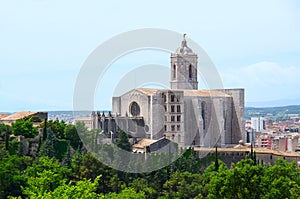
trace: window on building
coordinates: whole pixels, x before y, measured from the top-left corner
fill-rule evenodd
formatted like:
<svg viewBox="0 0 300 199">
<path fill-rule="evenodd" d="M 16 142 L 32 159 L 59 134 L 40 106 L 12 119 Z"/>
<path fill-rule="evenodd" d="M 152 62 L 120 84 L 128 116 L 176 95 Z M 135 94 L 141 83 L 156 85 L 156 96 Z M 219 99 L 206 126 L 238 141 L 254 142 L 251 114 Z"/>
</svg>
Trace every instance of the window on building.
<svg viewBox="0 0 300 199">
<path fill-rule="evenodd" d="M 175 106 L 173 104 L 171 107 L 171 111 L 172 113 L 175 112 Z"/>
<path fill-rule="evenodd" d="M 180 113 L 181 112 L 181 108 L 180 105 L 177 105 L 177 112 Z"/>
<path fill-rule="evenodd" d="M 180 102 L 180 96 L 176 96 L 176 102 Z"/>
<path fill-rule="evenodd" d="M 173 68 L 173 78 L 176 79 L 176 65 L 174 63 Z"/>
<path fill-rule="evenodd" d="M 175 125 L 171 125 L 171 131 L 175 131 Z"/>
<path fill-rule="evenodd" d="M 164 102 L 166 102 L 166 96 L 163 92 L 162 97 Z"/>
<path fill-rule="evenodd" d="M 177 131 L 178 131 L 182 130 L 180 129 L 180 125 L 177 125 Z"/>
<path fill-rule="evenodd" d="M 171 121 L 174 122 L 175 120 L 175 116 L 171 116 Z"/>
<path fill-rule="evenodd" d="M 171 102 L 174 102 L 175 100 L 175 95 L 171 95 Z"/>
<path fill-rule="evenodd" d="M 167 126 L 165 124 L 164 126 L 164 130 L 166 133 L 167 129 Z M 164 136 L 165 136 L 165 135 L 164 134 Z"/>
<path fill-rule="evenodd" d="M 201 105 L 201 113 L 203 121 L 203 129 L 207 128 L 206 127 L 206 119 L 205 114 L 206 106 L 205 102 L 202 102 Z"/>
<path fill-rule="evenodd" d="M 165 112 L 167 112 L 167 106 L 165 104 L 164 107 Z"/>
<path fill-rule="evenodd" d="M 179 115 L 177 115 L 177 122 L 180 122 L 181 120 L 181 116 Z"/>
<path fill-rule="evenodd" d="M 165 121 L 167 121 L 167 116 L 165 116 Z"/>
<path fill-rule="evenodd" d="M 192 65 L 190 63 L 189 68 L 189 79 L 193 78 L 192 77 Z"/>
</svg>

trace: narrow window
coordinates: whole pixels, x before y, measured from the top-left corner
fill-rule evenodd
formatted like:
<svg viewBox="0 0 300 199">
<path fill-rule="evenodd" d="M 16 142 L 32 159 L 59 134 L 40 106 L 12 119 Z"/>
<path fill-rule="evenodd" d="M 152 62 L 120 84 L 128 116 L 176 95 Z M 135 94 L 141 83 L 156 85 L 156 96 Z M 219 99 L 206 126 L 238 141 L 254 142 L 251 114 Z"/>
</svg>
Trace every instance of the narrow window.
<svg viewBox="0 0 300 199">
<path fill-rule="evenodd" d="M 180 131 L 180 125 L 177 125 L 177 131 Z"/>
<path fill-rule="evenodd" d="M 177 122 L 180 122 L 181 120 L 181 116 L 179 114 L 177 117 Z"/>
<path fill-rule="evenodd" d="M 171 131 L 175 131 L 175 125 L 171 125 Z"/>
<path fill-rule="evenodd" d="M 189 68 L 189 79 L 193 78 L 192 77 L 192 65 L 190 63 Z"/>
<path fill-rule="evenodd" d="M 171 111 L 172 113 L 176 111 L 174 110 L 175 108 L 173 104 L 171 107 Z"/>
<path fill-rule="evenodd" d="M 171 95 L 171 102 L 174 102 L 175 100 L 175 95 Z"/>
<path fill-rule="evenodd" d="M 171 121 L 174 122 L 175 120 L 175 116 L 171 116 Z"/>
<path fill-rule="evenodd" d="M 202 108 L 201 113 L 203 121 L 203 129 L 205 129 L 206 121 L 204 120 L 206 120 L 205 116 L 205 112 L 206 106 L 205 102 L 202 102 L 201 105 L 201 110 Z"/>
<path fill-rule="evenodd" d="M 162 97 L 164 102 L 166 102 L 166 96 L 163 92 Z"/>
<path fill-rule="evenodd" d="M 174 63 L 173 68 L 173 78 L 176 79 L 176 65 Z"/>
<path fill-rule="evenodd" d="M 165 124 L 164 127 L 165 133 L 167 130 L 167 126 Z M 165 136 L 165 135 L 164 134 L 164 136 Z"/>
<path fill-rule="evenodd" d="M 180 105 L 177 105 L 177 112 L 180 113 L 181 112 L 181 108 Z"/>
</svg>

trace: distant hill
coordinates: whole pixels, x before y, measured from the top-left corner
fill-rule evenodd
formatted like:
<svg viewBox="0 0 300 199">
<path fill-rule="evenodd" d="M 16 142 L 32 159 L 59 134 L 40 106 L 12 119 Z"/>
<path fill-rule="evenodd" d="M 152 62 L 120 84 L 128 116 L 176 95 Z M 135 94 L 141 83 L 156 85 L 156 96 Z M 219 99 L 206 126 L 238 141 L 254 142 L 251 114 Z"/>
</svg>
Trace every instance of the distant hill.
<svg viewBox="0 0 300 199">
<path fill-rule="evenodd" d="M 299 117 L 300 115 L 300 105 L 289 105 L 289 106 L 269 107 L 245 107 L 245 119 L 249 119 L 252 117 L 262 116 L 265 117 L 273 119 L 288 119 L 294 117 Z"/>
<path fill-rule="evenodd" d="M 275 100 L 263 101 L 251 102 L 247 101 L 246 104 L 247 107 L 263 107 L 261 108 L 270 107 L 281 107 L 285 106 L 294 105 L 300 104 L 300 99 L 295 98 L 293 99 L 281 99 Z"/>
</svg>

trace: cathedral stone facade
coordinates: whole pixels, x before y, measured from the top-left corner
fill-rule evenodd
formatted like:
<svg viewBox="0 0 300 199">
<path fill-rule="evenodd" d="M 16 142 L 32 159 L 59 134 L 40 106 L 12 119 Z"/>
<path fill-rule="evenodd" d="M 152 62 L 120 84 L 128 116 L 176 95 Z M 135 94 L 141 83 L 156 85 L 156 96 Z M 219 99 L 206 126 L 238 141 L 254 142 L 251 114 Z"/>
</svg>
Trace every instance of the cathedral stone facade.
<svg viewBox="0 0 300 199">
<path fill-rule="evenodd" d="M 92 120 L 93 128 L 100 128 L 106 131 L 114 132 L 122 129 L 126 131 L 134 137 L 141 138 L 159 139 L 164 137 L 179 144 L 179 146 L 196 146 L 211 147 L 218 146 L 225 147 L 226 145 L 235 144 L 240 140 L 244 138 L 244 127 L 243 123 L 244 111 L 244 89 L 198 90 L 197 71 L 198 56 L 187 46 L 186 38 L 184 37 L 180 47 L 175 52 L 171 54 L 171 74 L 170 89 L 160 89 L 138 88 L 132 90 L 118 97 L 113 97 L 112 102 L 112 114 L 106 116 L 94 113 L 92 115 Z"/>
</svg>

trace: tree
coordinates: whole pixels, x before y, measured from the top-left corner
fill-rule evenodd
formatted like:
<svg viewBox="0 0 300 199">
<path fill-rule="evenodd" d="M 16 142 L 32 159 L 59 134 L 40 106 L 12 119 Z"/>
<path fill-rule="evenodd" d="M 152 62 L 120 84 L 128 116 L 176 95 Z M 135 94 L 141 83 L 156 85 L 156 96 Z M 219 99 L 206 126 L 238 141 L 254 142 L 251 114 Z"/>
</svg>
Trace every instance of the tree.
<svg viewBox="0 0 300 199">
<path fill-rule="evenodd" d="M 209 191 L 208 198 L 237 198 L 254 199 L 259 197 L 261 191 L 259 186 L 260 184 L 261 178 L 263 175 L 263 165 L 255 165 L 252 159 L 240 160 L 237 164 L 232 164 L 232 170 L 223 170 L 219 168 L 218 172 L 211 176 L 211 179 L 208 185 Z"/>
<path fill-rule="evenodd" d="M 91 182 L 91 180 L 87 180 L 85 179 L 78 181 L 74 184 L 73 182 L 69 182 L 68 184 L 65 183 L 58 187 L 52 192 L 47 193 L 43 198 L 47 199 L 58 198 L 69 198 L 84 199 L 88 198 L 92 199 L 95 198 L 99 198 L 102 196 L 95 192 L 97 188 L 98 184 L 98 182 L 101 176 L 99 176 L 93 181 L 95 182 Z"/>
<path fill-rule="evenodd" d="M 128 135 L 124 132 L 126 131 L 121 130 L 118 134 L 118 136 L 115 143 L 116 143 L 116 146 L 126 151 L 127 151 L 131 152 L 132 150 L 128 137 Z"/>
<path fill-rule="evenodd" d="M 51 120 L 44 120 L 44 121 L 40 123 L 40 128 L 44 128 L 45 125 L 47 129 L 48 128 L 51 128 L 55 136 L 59 139 L 63 139 L 67 138 L 65 136 L 65 130 L 64 132 L 66 125 L 64 121 L 54 120 L 55 121 Z"/>
<path fill-rule="evenodd" d="M 129 184 L 129 187 L 133 188 L 137 193 L 140 192 L 146 193 L 145 194 L 146 198 L 148 199 L 157 198 L 158 194 L 158 193 L 155 189 L 150 186 L 148 181 L 146 179 L 142 178 L 138 178 L 133 181 L 133 182 Z"/>
<path fill-rule="evenodd" d="M 164 189 L 164 193 L 170 198 L 182 198 L 186 199 L 193 198 L 197 196 L 199 196 L 200 197 L 203 190 L 202 182 L 202 178 L 200 174 L 193 174 L 189 172 L 182 172 L 176 171 L 176 172 L 172 174 L 170 179 L 166 181 L 164 185 L 163 184 Z"/>
<path fill-rule="evenodd" d="M 26 185 L 22 190 L 23 194 L 33 198 L 53 191 L 59 186 L 67 182 L 71 171 L 72 170 L 68 168 L 60 165 L 57 159 L 46 157 L 41 157 L 37 159 L 37 160 L 34 164 L 26 169 L 24 175 L 25 173 Z"/>
<path fill-rule="evenodd" d="M 260 186 L 262 190 L 262 198 L 299 198 L 300 196 L 300 169 L 298 168 L 297 167 L 295 162 L 289 163 L 284 160 L 280 158 L 280 159 L 276 160 L 275 165 L 273 166 L 268 165 L 265 169 L 264 176 L 263 174 Z"/>
<path fill-rule="evenodd" d="M 27 173 L 27 186 L 22 189 L 24 194 L 31 198 L 43 198 L 47 199 L 54 198 L 99 198 L 99 195 L 95 192 L 97 188 L 99 180 L 101 176 L 97 176 L 93 183 L 89 180 L 84 179 L 76 182 L 68 181 L 65 175 L 70 171 L 66 167 L 62 167 L 58 168 L 59 166 L 58 162 L 53 159 L 41 158 L 39 163 L 30 168 L 25 171 L 30 172 L 34 173 Z M 49 167 L 46 166 L 45 163 L 50 163 L 54 164 Z M 40 171 L 41 167 L 46 167 L 44 170 Z"/>
<path fill-rule="evenodd" d="M 55 148 L 55 144 L 57 141 L 57 139 L 51 129 L 52 128 L 48 128 L 47 131 L 47 137 L 45 141 L 42 144 L 39 150 L 39 154 L 37 154 L 41 157 L 42 156 L 46 156 L 51 157 L 49 158 L 55 157 L 56 153 Z"/>
<path fill-rule="evenodd" d="M 8 152 L 9 148 L 9 138 L 12 132 L 12 130 L 11 126 L 1 123 L 0 126 L 0 136 L 4 141 L 5 139 L 5 148 Z"/>
<path fill-rule="evenodd" d="M 106 195 L 105 194 L 105 198 L 110 199 L 121 199 L 119 198 L 126 199 L 144 199 L 146 198 L 144 193 L 142 192 L 138 192 L 138 193 L 132 188 L 127 188 L 123 189 L 120 193 L 110 193 Z"/>
<path fill-rule="evenodd" d="M 33 127 L 33 122 L 28 119 L 20 119 L 13 123 L 12 124 L 12 130 L 13 134 L 17 136 L 20 135 L 24 136 L 26 138 L 31 138 L 35 137 L 38 133 L 37 128 Z"/>
<path fill-rule="evenodd" d="M 217 146 L 215 148 L 215 170 L 218 171 L 219 167 L 218 155 Z"/>
<path fill-rule="evenodd" d="M 18 196 L 22 195 L 21 188 L 24 184 L 25 180 L 23 175 L 23 172 L 30 163 L 31 162 L 31 158 L 25 156 L 21 157 L 19 157 L 15 155 L 13 155 L 0 159 L 0 198 L 5 198 L 8 196 Z"/>
<path fill-rule="evenodd" d="M 66 139 L 70 141 L 70 145 L 74 148 L 72 149 L 78 150 L 76 149 L 81 149 L 82 145 L 81 139 L 80 138 L 78 134 L 77 128 L 77 126 L 79 130 L 83 130 L 84 129 L 81 124 L 76 124 L 76 126 L 71 124 L 65 127 L 65 135 Z"/>
</svg>

